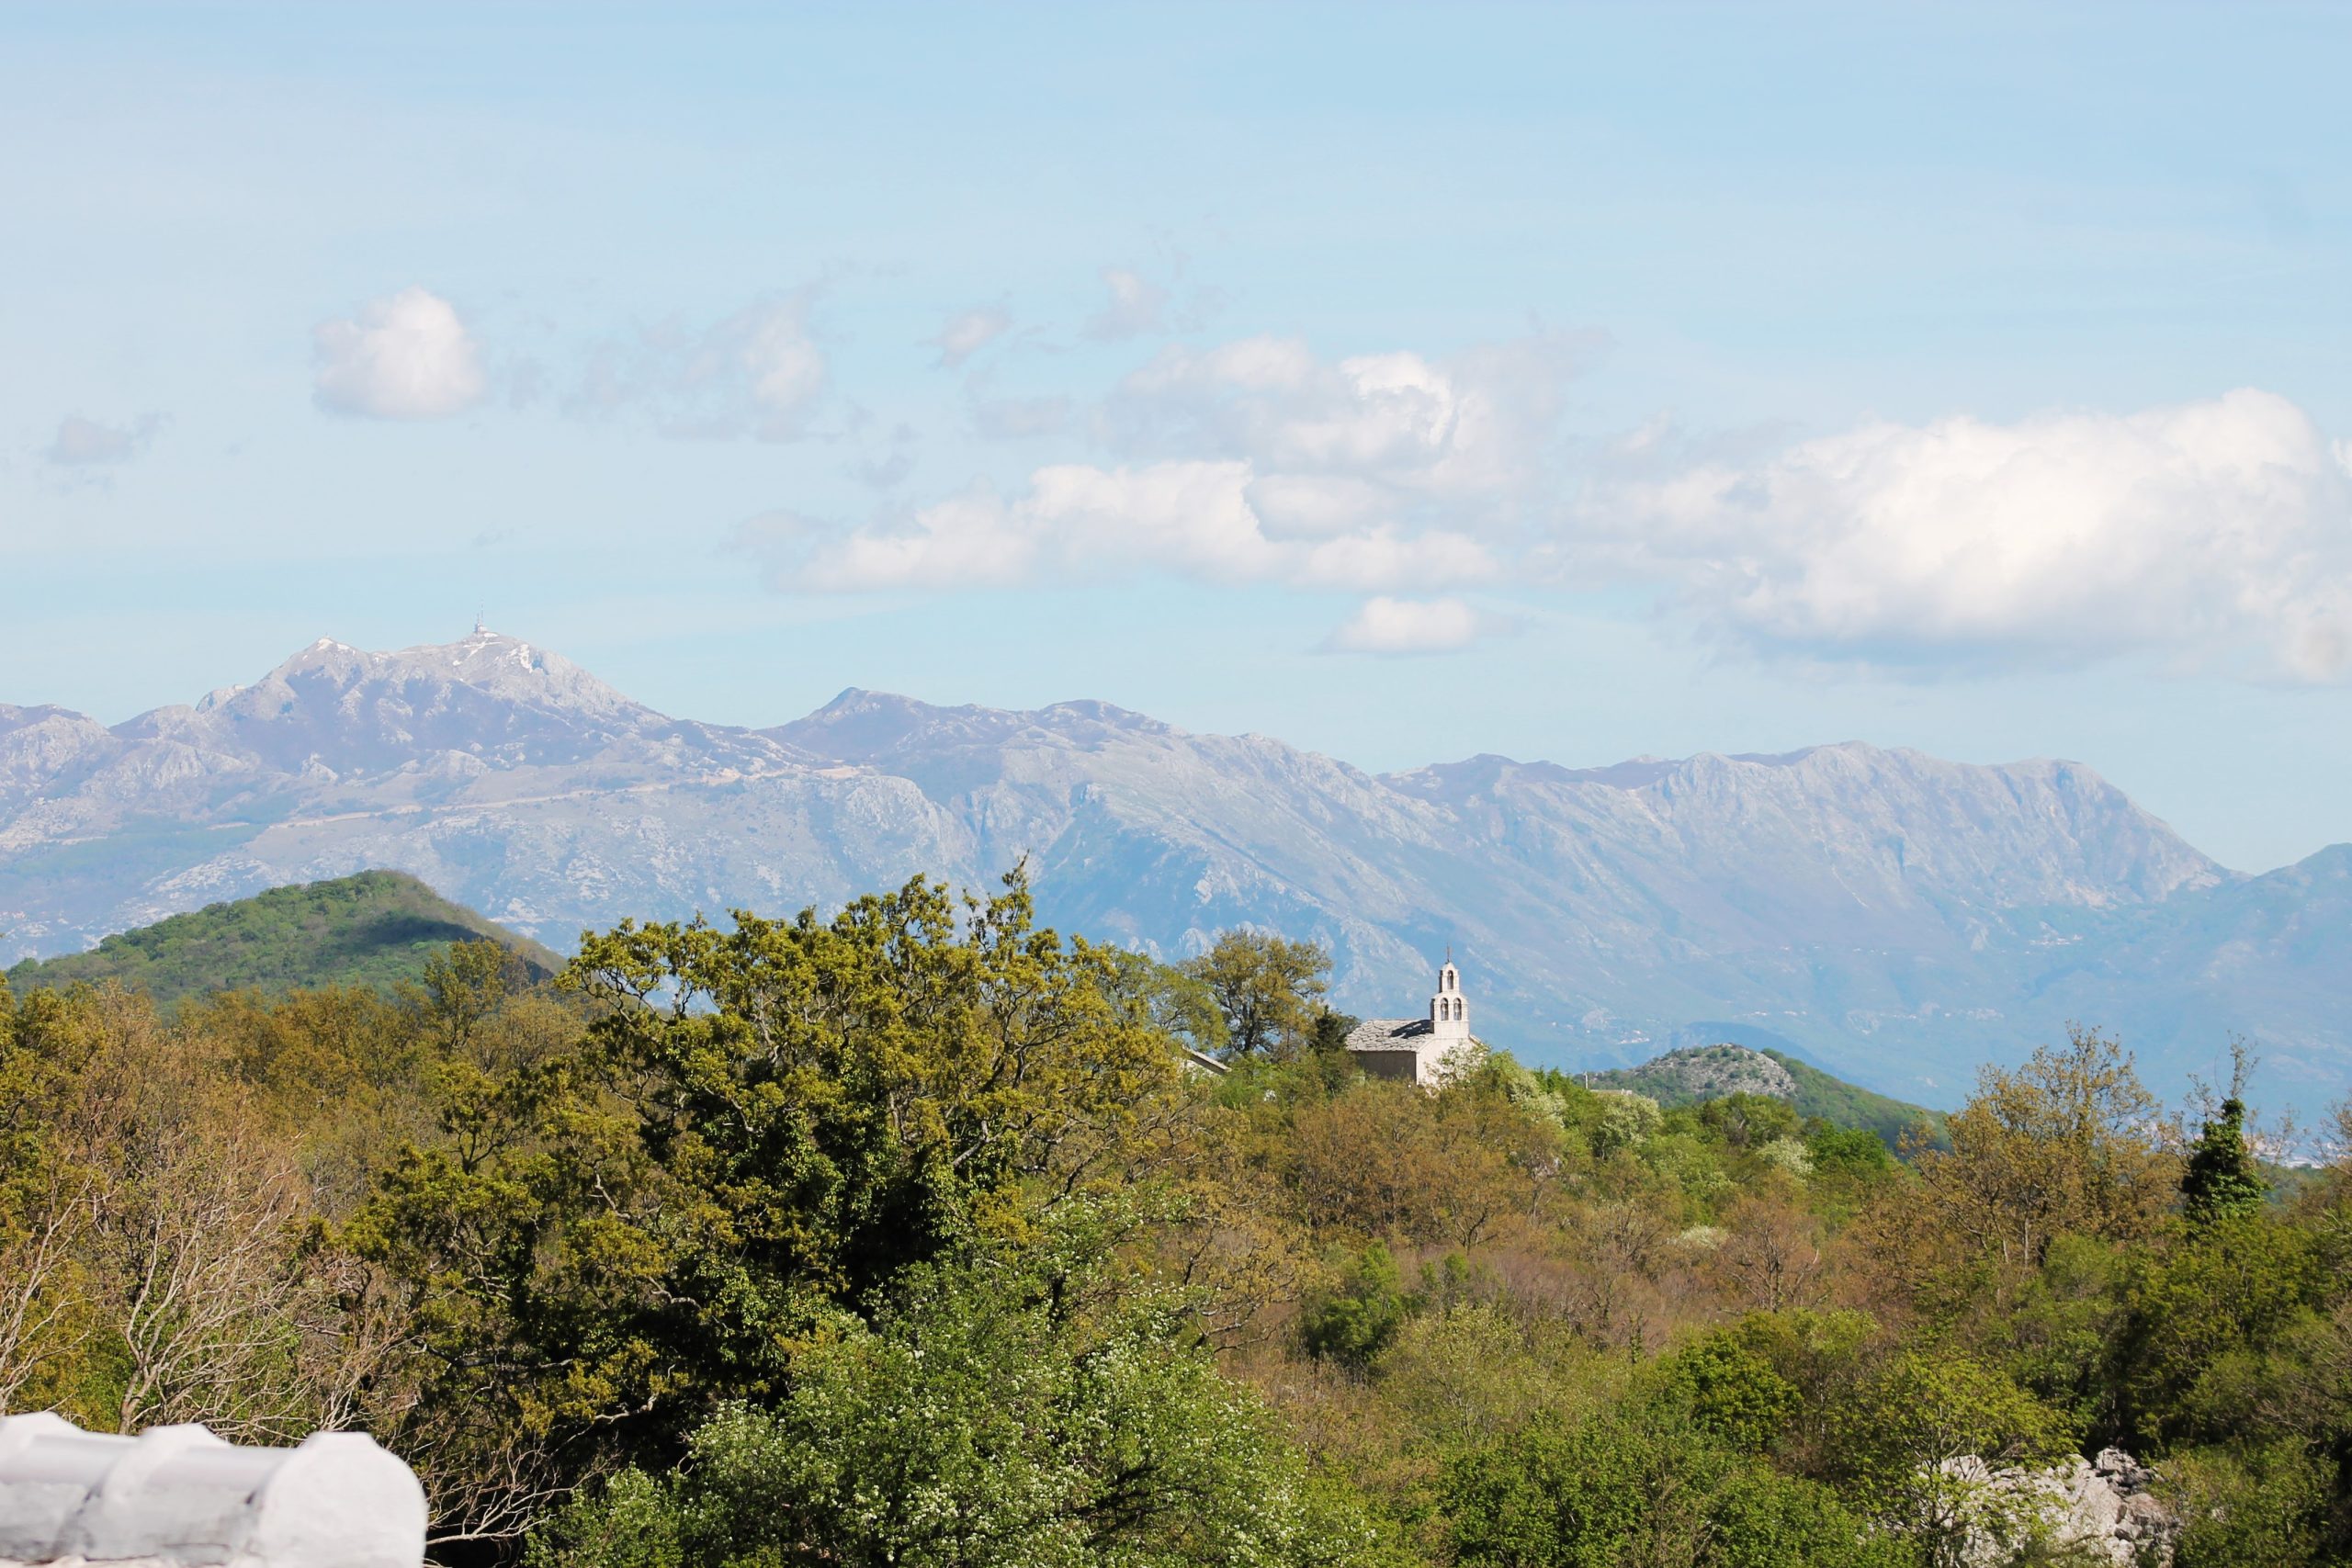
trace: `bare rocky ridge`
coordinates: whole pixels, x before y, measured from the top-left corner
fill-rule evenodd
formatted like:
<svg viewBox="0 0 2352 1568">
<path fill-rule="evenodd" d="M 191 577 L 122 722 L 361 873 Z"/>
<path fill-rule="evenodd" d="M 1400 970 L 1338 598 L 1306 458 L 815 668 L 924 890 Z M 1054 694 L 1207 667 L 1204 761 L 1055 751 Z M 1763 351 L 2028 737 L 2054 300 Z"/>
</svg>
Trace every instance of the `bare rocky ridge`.
<svg viewBox="0 0 2352 1568">
<path fill-rule="evenodd" d="M 1596 1087 L 1626 1088 L 1638 1092 L 1652 1092 L 1652 1085 L 1671 1089 L 1674 1100 L 1704 1100 L 1747 1093 L 1793 1101 L 1799 1087 L 1788 1068 L 1761 1053 L 1736 1044 L 1715 1044 L 1672 1051 L 1635 1069 L 1640 1081 L 1620 1082 L 1634 1076 L 1623 1072 L 1594 1079 Z"/>
<path fill-rule="evenodd" d="M 2054 761 L 1980 767 L 1849 742 L 1772 757 L 1708 755 L 1585 771 L 1487 756 L 1379 777 L 1263 737 L 1200 736 L 1097 702 L 1010 713 L 851 690 L 808 718 L 757 731 L 664 716 L 543 649 L 487 632 L 455 644 L 375 654 L 321 640 L 251 685 L 108 727 L 53 707 L 0 709 L 0 955 L 51 954 L 219 897 L 388 866 L 557 947 L 619 917 L 798 908 L 926 872 L 978 886 L 1026 854 L 1050 921 L 1179 956 L 1224 926 L 1255 922 L 1333 946 L 1340 1003 L 1364 1015 L 1413 1011 L 1445 945 L 1462 960 L 1481 1036 L 1542 1061 L 1596 1066 L 1644 1060 L 1690 1032 L 1806 1054 L 1844 1077 L 1931 1103 L 1953 1100 L 1978 1060 L 2013 1055 L 2080 1017 L 2123 1032 L 2162 1078 L 2207 1069 L 2233 1027 L 2257 1038 L 2278 1080 L 2340 1091 L 2352 1054 L 2352 849 L 2255 879 L 2218 867 L 2086 767 Z"/>
</svg>

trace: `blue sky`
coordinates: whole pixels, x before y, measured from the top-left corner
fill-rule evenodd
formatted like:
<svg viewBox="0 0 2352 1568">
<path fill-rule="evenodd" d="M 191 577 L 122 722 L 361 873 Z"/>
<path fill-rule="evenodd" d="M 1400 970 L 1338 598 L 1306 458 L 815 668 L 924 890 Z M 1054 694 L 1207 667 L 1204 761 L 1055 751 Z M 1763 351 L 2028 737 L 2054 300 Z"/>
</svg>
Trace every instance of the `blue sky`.
<svg viewBox="0 0 2352 1568">
<path fill-rule="evenodd" d="M 1091 6 L 850 8 L 12 7 L 0 22 L 0 697 L 122 716 L 255 675 L 318 635 L 382 648 L 459 636 L 478 609 L 671 713 L 760 725 L 797 716 L 849 684 L 1006 705 L 1094 695 L 1201 729 L 1264 731 L 1378 769 L 1493 750 L 1575 763 L 1860 739 L 1979 761 L 2057 754 L 2090 762 L 2225 862 L 2261 870 L 2352 837 L 2351 223 L 2339 77 L 2352 12 L 2328 7 Z"/>
</svg>

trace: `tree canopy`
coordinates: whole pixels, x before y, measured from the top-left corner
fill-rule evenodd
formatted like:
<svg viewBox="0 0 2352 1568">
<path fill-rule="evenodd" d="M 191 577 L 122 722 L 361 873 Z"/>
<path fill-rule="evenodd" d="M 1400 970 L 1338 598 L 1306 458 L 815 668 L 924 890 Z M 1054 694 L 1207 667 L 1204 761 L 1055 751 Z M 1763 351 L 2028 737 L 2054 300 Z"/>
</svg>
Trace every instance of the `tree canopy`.
<svg viewBox="0 0 2352 1568">
<path fill-rule="evenodd" d="M 1668 1106 L 1494 1055 L 1434 1091 L 1356 1071 L 1313 946 L 1244 933 L 1182 966 L 1036 929 L 1020 876 L 981 899 L 919 880 L 823 913 L 636 925 L 594 934 L 555 981 L 482 944 L 438 949 L 403 983 L 187 997 L 168 1011 L 119 984 L 0 994 L 0 1409 L 53 1408 L 100 1430 L 198 1419 L 250 1441 L 360 1426 L 417 1466 L 432 1498 L 436 1562 L 572 1568 L 808 1563 L 1666 1565 L 1917 1568 L 2064 1560 L 2049 1520 L 1988 1479 L 2120 1446 L 2147 1462 L 2179 1525 L 2174 1568 L 2319 1568 L 2352 1558 L 2352 1165 L 2266 1184 L 2242 1097 L 2161 1107 L 2119 1043 L 2087 1030 L 1984 1078 L 1940 1143 L 1886 1144 L 1767 1095 Z M 1185 1055 L 1225 1049 L 1222 1075 Z"/>
</svg>

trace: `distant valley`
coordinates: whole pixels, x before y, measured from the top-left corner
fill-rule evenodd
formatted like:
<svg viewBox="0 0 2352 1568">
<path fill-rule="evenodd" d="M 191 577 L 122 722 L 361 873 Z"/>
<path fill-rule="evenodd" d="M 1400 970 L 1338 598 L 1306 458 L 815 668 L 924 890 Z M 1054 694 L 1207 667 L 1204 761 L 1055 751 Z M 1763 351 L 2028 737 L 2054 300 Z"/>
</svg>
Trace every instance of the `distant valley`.
<svg viewBox="0 0 2352 1568">
<path fill-rule="evenodd" d="M 2259 877 L 2221 868 L 2084 766 L 2054 761 L 1978 767 L 1851 743 L 1774 757 L 1703 756 L 1580 770 L 1488 756 L 1379 776 L 1263 737 L 1200 736 L 1097 702 L 1012 713 L 851 691 L 809 716 L 762 731 L 676 719 L 639 705 L 550 651 L 487 633 L 454 644 L 376 654 L 322 640 L 253 683 L 111 727 L 53 706 L 0 709 L 0 961 L 71 953 L 161 917 L 274 886 L 389 866 L 557 950 L 617 919 L 821 905 L 922 872 L 978 886 L 1025 855 L 1048 922 L 1180 957 L 1227 925 L 1254 924 L 1327 942 L 1337 955 L 1335 1001 L 1364 1015 L 1412 1011 L 1448 944 L 1464 965 L 1478 1033 L 1537 1063 L 1601 1069 L 1716 1039 L 1775 1049 L 1905 1100 L 1952 1104 L 1980 1061 L 2014 1058 L 2076 1019 L 2120 1033 L 2165 1088 L 2216 1068 L 2233 1030 L 2256 1042 L 2272 1098 L 2332 1099 L 2352 1079 L 2352 845 Z"/>
</svg>

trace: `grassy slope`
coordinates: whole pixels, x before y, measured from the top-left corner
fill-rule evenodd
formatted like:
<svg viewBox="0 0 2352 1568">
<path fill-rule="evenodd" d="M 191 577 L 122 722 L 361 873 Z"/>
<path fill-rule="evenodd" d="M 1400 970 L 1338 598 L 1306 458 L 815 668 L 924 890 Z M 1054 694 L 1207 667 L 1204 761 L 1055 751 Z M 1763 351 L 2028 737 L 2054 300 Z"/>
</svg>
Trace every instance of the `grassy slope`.
<svg viewBox="0 0 2352 1568">
<path fill-rule="evenodd" d="M 1791 1102 L 1801 1116 L 1817 1117 L 1836 1126 L 1871 1130 L 1894 1148 L 1909 1127 L 1925 1121 L 1934 1136 L 1940 1140 L 1944 1120 L 1943 1113 L 1867 1090 L 1777 1050 L 1764 1049 L 1758 1053 L 1781 1065 L 1796 1082 L 1796 1091 Z M 1704 1098 L 1664 1072 L 1652 1070 L 1660 1065 L 1656 1061 L 1634 1067 L 1582 1075 L 1583 1081 L 1594 1089 L 1625 1090 L 1648 1096 L 1668 1108 Z"/>
<path fill-rule="evenodd" d="M 425 962 L 454 942 L 487 939 L 506 945 L 537 970 L 551 973 L 562 961 L 550 951 L 444 898 L 414 877 L 395 872 L 371 871 L 339 879 L 277 888 L 107 938 L 90 952 L 17 964 L 6 977 L 14 990 L 112 980 L 147 991 L 164 1007 L 191 994 L 252 987 L 269 992 L 331 985 L 389 986 L 421 976 Z"/>
</svg>

